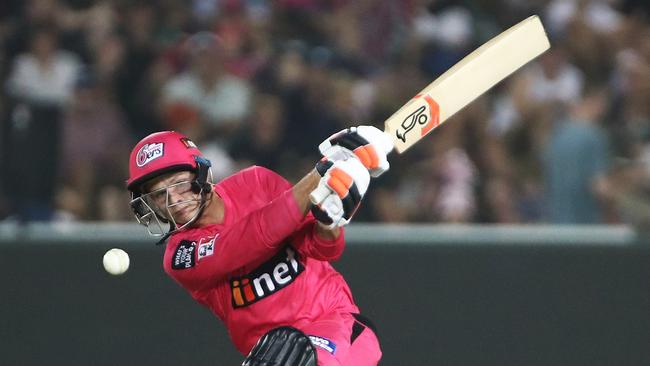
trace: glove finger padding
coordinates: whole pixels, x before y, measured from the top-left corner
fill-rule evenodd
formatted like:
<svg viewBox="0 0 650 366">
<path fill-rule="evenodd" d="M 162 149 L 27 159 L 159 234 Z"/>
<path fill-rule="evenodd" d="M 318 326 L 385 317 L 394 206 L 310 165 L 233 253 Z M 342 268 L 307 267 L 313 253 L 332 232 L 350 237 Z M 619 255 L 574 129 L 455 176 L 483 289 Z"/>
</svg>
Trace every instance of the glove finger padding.
<svg viewBox="0 0 650 366">
<path fill-rule="evenodd" d="M 348 158 L 352 155 L 357 157 L 369 171 L 372 177 L 378 177 L 389 169 L 390 165 L 387 159 L 387 154 L 391 152 L 394 146 L 392 141 L 389 136 L 382 131 L 372 126 L 359 126 L 349 128 L 341 131 L 331 136 L 319 145 L 319 150 L 323 156 L 327 157 L 331 160 L 343 160 Z"/>
<path fill-rule="evenodd" d="M 323 199 L 312 207 L 311 211 L 318 220 L 332 228 L 346 225 L 351 220 L 368 188 L 370 180 L 369 173 L 363 164 L 355 157 L 350 159 L 333 162 L 324 159 L 319 162 L 322 166 L 329 163 L 329 167 L 325 172 L 320 181 L 317 190 L 327 189 L 330 193 Z M 318 164 L 316 169 L 319 170 Z"/>
</svg>

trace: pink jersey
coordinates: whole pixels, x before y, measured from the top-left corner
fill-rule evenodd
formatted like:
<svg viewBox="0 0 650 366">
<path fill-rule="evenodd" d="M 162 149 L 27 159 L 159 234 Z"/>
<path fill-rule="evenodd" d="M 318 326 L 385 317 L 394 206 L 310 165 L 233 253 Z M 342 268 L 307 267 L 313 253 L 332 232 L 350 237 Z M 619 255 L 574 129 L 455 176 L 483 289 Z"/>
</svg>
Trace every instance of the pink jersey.
<svg viewBox="0 0 650 366">
<path fill-rule="evenodd" d="M 301 329 L 332 313 L 359 313 L 348 286 L 342 276 L 327 262 L 339 258 L 344 248 L 343 230 L 336 241 L 323 240 L 315 234 L 315 221 L 311 214 L 303 218 L 291 191 L 291 184 L 271 170 L 254 166 L 228 177 L 215 186 L 215 192 L 224 200 L 225 216 L 223 223 L 185 230 L 171 236 L 165 252 L 163 265 L 166 272 L 188 291 L 194 299 L 207 307 L 224 322 L 237 349 L 246 355 L 262 335 L 276 326 L 289 325 Z"/>
</svg>

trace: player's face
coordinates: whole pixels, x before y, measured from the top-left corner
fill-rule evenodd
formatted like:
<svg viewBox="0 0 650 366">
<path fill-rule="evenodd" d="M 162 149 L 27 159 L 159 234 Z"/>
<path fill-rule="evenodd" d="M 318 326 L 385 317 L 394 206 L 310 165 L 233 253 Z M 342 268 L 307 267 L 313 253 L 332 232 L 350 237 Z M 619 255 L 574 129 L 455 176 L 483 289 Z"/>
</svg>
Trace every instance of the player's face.
<svg viewBox="0 0 650 366">
<path fill-rule="evenodd" d="M 154 205 L 157 210 L 179 225 L 185 224 L 194 217 L 199 206 L 200 200 L 200 195 L 192 190 L 192 182 L 195 178 L 194 174 L 190 172 L 178 172 L 165 175 L 152 182 L 147 188 L 148 203 Z"/>
</svg>

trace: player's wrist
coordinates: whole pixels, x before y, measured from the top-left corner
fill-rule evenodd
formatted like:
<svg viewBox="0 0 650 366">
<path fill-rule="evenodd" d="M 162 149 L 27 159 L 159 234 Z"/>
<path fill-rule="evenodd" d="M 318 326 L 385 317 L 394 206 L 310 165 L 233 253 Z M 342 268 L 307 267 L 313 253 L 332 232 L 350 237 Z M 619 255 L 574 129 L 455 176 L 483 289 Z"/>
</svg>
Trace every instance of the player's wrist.
<svg viewBox="0 0 650 366">
<path fill-rule="evenodd" d="M 332 228 L 328 225 L 316 220 L 315 228 L 316 236 L 320 239 L 324 241 L 334 241 L 339 238 L 341 232 L 341 228 L 337 226 Z"/>
<path fill-rule="evenodd" d="M 336 161 L 330 164 L 328 162 L 329 167 L 320 179 L 317 186 L 310 194 L 310 200 L 312 203 L 311 211 L 315 218 L 330 229 L 346 225 L 350 220 L 360 205 L 361 200 L 368 188 L 370 181 L 370 177 L 368 171 L 355 155 L 345 160 Z M 318 163 L 320 164 L 327 159 L 323 159 Z"/>
</svg>

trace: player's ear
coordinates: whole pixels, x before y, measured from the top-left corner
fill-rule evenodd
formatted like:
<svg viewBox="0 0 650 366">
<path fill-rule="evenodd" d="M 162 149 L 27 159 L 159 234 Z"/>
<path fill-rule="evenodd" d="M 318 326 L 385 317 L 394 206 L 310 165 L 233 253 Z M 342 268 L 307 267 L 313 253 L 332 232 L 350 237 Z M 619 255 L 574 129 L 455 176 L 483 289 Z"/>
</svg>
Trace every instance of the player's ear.
<svg viewBox="0 0 650 366">
<path fill-rule="evenodd" d="M 193 193 L 197 194 L 201 193 L 202 185 L 196 180 L 195 180 L 191 182 L 191 188 Z"/>
</svg>

